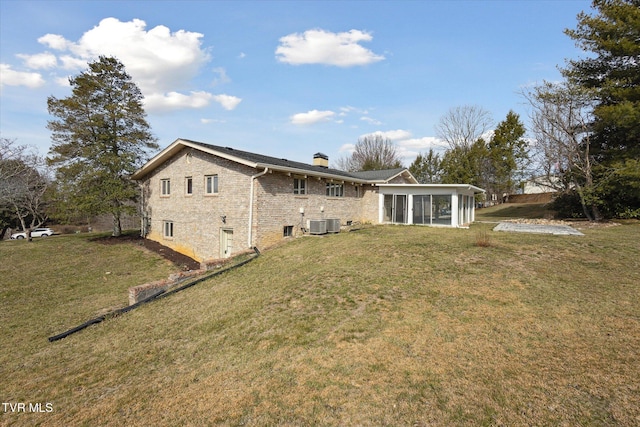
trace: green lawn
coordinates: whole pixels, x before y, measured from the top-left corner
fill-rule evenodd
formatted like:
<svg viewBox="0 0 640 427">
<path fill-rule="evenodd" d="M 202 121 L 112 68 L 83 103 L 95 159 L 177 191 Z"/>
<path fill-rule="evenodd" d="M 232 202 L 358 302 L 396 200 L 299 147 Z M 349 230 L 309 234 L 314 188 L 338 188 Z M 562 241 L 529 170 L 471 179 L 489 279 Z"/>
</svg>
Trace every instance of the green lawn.
<svg viewBox="0 0 640 427">
<path fill-rule="evenodd" d="M 640 421 L 640 287 L 640 222 L 627 222 L 619 226 L 584 229 L 585 236 L 552 236 L 490 232 L 492 224 L 474 224 L 468 230 L 402 226 L 380 226 L 332 236 L 299 238 L 264 253 L 254 262 L 50 344 L 46 339 L 101 312 L 127 303 L 127 287 L 167 276 L 174 267 L 134 245 L 103 246 L 78 236 L 0 243 L 0 325 L 3 339 L 0 354 L 1 402 L 51 403 L 52 413 L 16 413 L 0 410 L 0 424 L 21 425 L 323 425 L 637 425 Z M 478 235 L 486 235 L 488 247 L 477 246 Z"/>
<path fill-rule="evenodd" d="M 476 209 L 476 221 L 498 221 L 515 218 L 532 219 L 543 218 L 552 219 L 555 213 L 550 209 L 546 203 L 508 203 L 496 205 L 488 208 Z"/>
</svg>

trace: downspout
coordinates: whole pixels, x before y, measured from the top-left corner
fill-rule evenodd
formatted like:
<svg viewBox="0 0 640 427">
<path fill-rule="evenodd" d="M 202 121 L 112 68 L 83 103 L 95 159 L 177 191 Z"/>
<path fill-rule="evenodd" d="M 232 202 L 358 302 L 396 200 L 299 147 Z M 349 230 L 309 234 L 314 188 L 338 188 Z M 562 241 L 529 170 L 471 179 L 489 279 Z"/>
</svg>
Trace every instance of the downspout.
<svg viewBox="0 0 640 427">
<path fill-rule="evenodd" d="M 266 174 L 270 170 L 266 166 L 265 169 L 261 172 L 252 176 L 251 175 L 250 194 L 249 214 L 248 233 L 248 247 L 252 247 L 252 227 L 253 215 L 254 193 L 254 180 Z"/>
</svg>

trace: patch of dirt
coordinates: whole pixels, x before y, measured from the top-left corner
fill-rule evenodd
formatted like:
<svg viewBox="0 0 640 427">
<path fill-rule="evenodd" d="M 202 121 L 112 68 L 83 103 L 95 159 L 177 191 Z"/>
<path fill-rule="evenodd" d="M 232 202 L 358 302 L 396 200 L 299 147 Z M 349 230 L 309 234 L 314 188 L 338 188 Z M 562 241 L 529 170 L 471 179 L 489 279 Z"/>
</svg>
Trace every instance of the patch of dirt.
<svg viewBox="0 0 640 427">
<path fill-rule="evenodd" d="M 157 242 L 143 238 L 136 234 L 124 234 L 118 237 L 108 236 L 95 238 L 90 240 L 98 243 L 107 245 L 124 244 L 136 244 L 160 255 L 164 258 L 170 261 L 183 271 L 196 270 L 200 269 L 200 263 L 189 257 L 173 250 Z"/>
</svg>

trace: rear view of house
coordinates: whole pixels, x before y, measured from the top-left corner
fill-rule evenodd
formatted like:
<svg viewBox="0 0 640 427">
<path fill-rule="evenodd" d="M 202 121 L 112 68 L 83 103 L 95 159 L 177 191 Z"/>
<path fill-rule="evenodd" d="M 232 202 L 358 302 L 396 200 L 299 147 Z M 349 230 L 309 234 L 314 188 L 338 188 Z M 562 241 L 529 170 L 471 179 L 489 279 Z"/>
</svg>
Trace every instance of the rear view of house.
<svg viewBox="0 0 640 427">
<path fill-rule="evenodd" d="M 229 257 L 234 253 L 253 246 L 266 247 L 285 238 L 309 233 L 322 220 L 334 227 L 355 222 L 420 224 L 456 226 L 473 221 L 473 195 L 483 190 L 470 186 L 435 186 L 420 185 L 406 168 L 351 173 L 329 168 L 327 155 L 316 153 L 311 164 L 302 163 L 179 138 L 137 171 L 132 178 L 140 182 L 142 194 L 143 235 L 199 261 Z M 435 205 L 437 213 L 432 215 Z"/>
</svg>

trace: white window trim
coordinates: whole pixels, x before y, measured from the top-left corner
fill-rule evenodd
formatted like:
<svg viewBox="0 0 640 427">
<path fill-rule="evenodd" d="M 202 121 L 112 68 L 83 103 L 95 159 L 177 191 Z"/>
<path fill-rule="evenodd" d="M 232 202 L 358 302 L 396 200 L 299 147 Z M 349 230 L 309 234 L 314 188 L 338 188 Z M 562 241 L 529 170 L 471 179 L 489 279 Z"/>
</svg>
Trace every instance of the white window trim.
<svg viewBox="0 0 640 427">
<path fill-rule="evenodd" d="M 163 197 L 169 197 L 171 193 L 171 182 L 170 178 L 165 178 L 160 180 L 160 195 Z"/>
<path fill-rule="evenodd" d="M 326 191 L 325 193 L 327 197 L 336 197 L 343 198 L 344 196 L 344 184 L 333 183 L 327 182 L 326 185 Z"/>
<path fill-rule="evenodd" d="M 208 174 L 210 175 L 205 175 L 204 186 L 205 184 L 205 195 L 209 196 L 216 195 L 219 193 L 219 175 L 217 174 Z M 208 183 L 210 178 L 211 180 L 211 192 L 208 191 L 209 187 Z"/>
<path fill-rule="evenodd" d="M 193 177 L 191 176 L 187 176 L 189 177 L 185 177 L 185 195 L 188 196 L 192 196 L 193 194 Z M 191 183 L 191 192 L 189 192 L 189 183 Z"/>
<path fill-rule="evenodd" d="M 293 194 L 296 195 L 307 195 L 307 179 L 301 178 L 294 178 L 294 183 Z M 302 184 L 302 186 L 299 185 Z"/>
<path fill-rule="evenodd" d="M 169 220 L 164 220 L 163 223 L 163 237 L 168 239 L 172 239 L 174 236 L 174 222 Z"/>
</svg>

